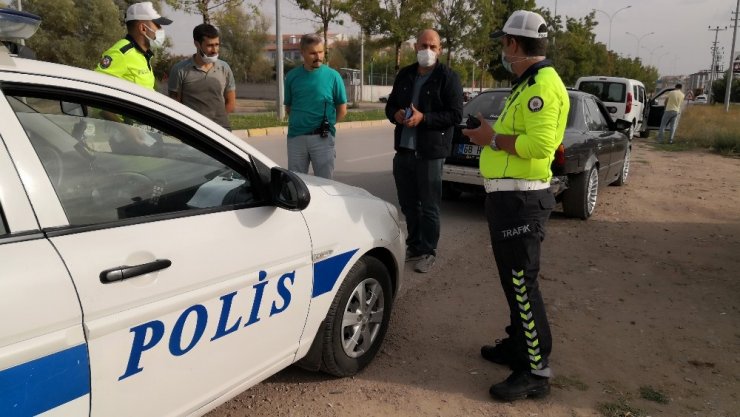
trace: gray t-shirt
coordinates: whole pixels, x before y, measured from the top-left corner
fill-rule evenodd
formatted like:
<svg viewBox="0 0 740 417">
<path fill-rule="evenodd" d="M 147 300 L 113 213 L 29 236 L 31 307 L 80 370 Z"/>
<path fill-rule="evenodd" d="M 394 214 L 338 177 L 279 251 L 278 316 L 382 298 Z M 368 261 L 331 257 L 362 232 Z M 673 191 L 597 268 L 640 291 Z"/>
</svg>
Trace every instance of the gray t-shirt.
<svg viewBox="0 0 740 417">
<path fill-rule="evenodd" d="M 226 128 L 231 128 L 225 108 L 225 93 L 235 90 L 235 80 L 231 68 L 226 62 L 219 60 L 206 72 L 199 68 L 192 57 L 178 63 L 171 68 L 168 84 L 169 91 L 179 93 L 182 103 L 195 110 Z"/>
</svg>

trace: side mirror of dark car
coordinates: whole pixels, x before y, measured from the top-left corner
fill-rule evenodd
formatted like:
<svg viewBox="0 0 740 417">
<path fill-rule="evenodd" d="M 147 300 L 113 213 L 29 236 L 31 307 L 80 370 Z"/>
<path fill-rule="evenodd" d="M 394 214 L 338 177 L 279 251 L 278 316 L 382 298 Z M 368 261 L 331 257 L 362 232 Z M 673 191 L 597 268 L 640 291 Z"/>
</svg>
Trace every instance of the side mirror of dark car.
<svg viewBox="0 0 740 417">
<path fill-rule="evenodd" d="M 87 106 L 77 103 L 68 102 L 64 101 L 60 101 L 60 107 L 63 114 L 70 116 L 87 117 L 88 115 Z"/>
<path fill-rule="evenodd" d="M 628 131 L 632 127 L 632 123 L 626 120 L 620 119 L 616 119 L 615 124 L 616 130 L 621 131 Z"/>
<path fill-rule="evenodd" d="M 283 168 L 277 167 L 271 168 L 270 193 L 272 201 L 276 206 L 289 210 L 298 211 L 305 209 L 310 202 L 310 194 L 307 186 L 299 176 L 292 172 Z"/>
</svg>

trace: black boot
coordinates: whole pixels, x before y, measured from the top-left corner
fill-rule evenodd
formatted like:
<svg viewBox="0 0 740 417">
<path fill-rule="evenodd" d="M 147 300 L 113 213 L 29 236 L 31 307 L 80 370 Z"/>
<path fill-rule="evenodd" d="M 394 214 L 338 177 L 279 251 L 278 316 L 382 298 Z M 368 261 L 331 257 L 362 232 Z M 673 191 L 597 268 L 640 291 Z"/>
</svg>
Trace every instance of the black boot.
<svg viewBox="0 0 740 417">
<path fill-rule="evenodd" d="M 502 340 L 498 338 L 495 342 L 495 345 L 485 345 L 481 347 L 481 356 L 485 359 L 494 363 L 503 365 L 507 365 L 511 368 L 514 363 L 516 357 L 514 349 L 513 342 L 509 337 Z"/>
<path fill-rule="evenodd" d="M 550 390 L 549 382 L 548 378 L 535 375 L 528 371 L 515 371 L 502 382 L 491 386 L 489 392 L 493 398 L 505 401 L 513 401 L 518 399 L 533 398 L 539 398 L 547 396 Z"/>
</svg>

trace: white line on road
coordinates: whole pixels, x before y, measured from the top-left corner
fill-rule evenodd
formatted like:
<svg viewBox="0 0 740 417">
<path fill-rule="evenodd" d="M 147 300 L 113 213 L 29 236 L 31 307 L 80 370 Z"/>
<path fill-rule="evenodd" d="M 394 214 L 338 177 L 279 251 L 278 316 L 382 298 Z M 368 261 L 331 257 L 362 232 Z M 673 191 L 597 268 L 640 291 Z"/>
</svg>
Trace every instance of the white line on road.
<svg viewBox="0 0 740 417">
<path fill-rule="evenodd" d="M 349 159 L 345 161 L 347 162 L 356 162 L 366 160 L 393 155 L 396 153 L 394 152 L 388 152 L 386 153 L 369 156 L 359 158 Z"/>
</svg>

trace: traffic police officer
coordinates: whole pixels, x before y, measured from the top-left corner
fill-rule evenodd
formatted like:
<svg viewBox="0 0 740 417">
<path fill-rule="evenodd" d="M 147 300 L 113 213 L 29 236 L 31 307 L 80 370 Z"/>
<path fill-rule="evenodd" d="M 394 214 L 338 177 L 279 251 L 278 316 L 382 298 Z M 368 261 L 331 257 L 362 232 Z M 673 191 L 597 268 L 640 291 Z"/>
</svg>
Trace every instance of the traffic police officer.
<svg viewBox="0 0 740 417">
<path fill-rule="evenodd" d="M 545 225 L 556 200 L 548 189 L 552 173 L 550 168 L 556 149 L 562 141 L 569 110 L 569 100 L 566 88 L 549 60 L 545 59 L 547 44 L 547 24 L 538 13 L 520 10 L 511 15 L 502 29 L 490 35 L 495 39 L 502 38 L 502 65 L 517 76 L 504 109 L 493 128 L 479 115 L 480 128 L 462 130 L 473 142 L 483 147 L 480 160 L 480 170 L 487 194 L 485 207 L 493 250 L 501 282 L 510 310 L 510 322 L 506 329 L 508 337 L 498 341 L 495 346 L 486 345 L 481 348 L 481 355 L 492 362 L 508 365 L 514 372 L 502 382 L 491 386 L 490 393 L 495 398 L 507 401 L 530 397 L 540 397 L 549 394 L 548 378 L 552 375 L 547 361 L 552 347 L 550 331 L 542 298 L 537 281 L 539 270 L 540 246 L 545 234 Z"/>
<path fill-rule="evenodd" d="M 171 20 L 161 16 L 154 8 L 151 2 L 139 2 L 128 7 L 125 18 L 127 29 L 127 34 L 125 38 L 120 40 L 102 54 L 100 61 L 96 67 L 96 71 L 106 73 L 130 81 L 147 88 L 154 89 L 155 83 L 155 78 L 150 61 L 153 55 L 151 46 L 161 46 L 165 39 L 165 34 L 162 26 L 172 24 Z"/>
</svg>

